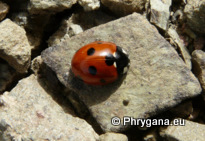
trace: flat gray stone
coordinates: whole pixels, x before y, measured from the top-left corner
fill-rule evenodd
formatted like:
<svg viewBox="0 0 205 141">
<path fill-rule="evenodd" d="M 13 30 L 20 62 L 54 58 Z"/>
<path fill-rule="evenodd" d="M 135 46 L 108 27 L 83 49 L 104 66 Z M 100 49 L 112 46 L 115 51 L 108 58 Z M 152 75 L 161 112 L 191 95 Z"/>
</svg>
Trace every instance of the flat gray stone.
<svg viewBox="0 0 205 141">
<path fill-rule="evenodd" d="M 85 103 L 96 120 L 104 131 L 122 131 L 127 129 L 127 126 L 119 125 L 121 126 L 115 126 L 111 125 L 111 118 L 115 116 L 122 118 L 125 116 L 131 116 L 137 118 L 147 118 L 156 114 L 179 103 L 183 100 L 200 94 L 201 88 L 198 81 L 183 61 L 178 55 L 174 48 L 159 34 L 156 28 L 152 25 L 142 16 L 139 14 L 135 13 L 126 17 L 104 24 L 88 30 L 82 33 L 67 39 L 54 47 L 50 47 L 42 52 L 42 59 L 57 75 L 60 81 L 67 87 L 75 91 Z M 72 73 L 69 73 L 71 60 L 75 52 L 84 45 L 97 40 L 110 41 L 124 48 L 128 52 L 131 62 L 130 69 L 127 76 L 120 87 L 118 83 L 105 86 L 90 86 L 83 84 L 77 83 L 71 79 Z"/>
<path fill-rule="evenodd" d="M 72 140 L 76 140 L 94 141 L 99 140 L 99 136 L 95 132 L 91 126 L 84 120 L 77 117 L 73 117 L 68 109 L 66 114 L 64 109 L 55 101 L 49 92 L 45 88 L 43 83 L 40 79 L 33 75 L 32 75 L 24 79 L 20 80 L 16 87 L 9 92 L 5 92 L 4 94 L 0 96 L 0 141 L 17 140 L 23 140 L 27 141 L 32 140 L 56 140 L 61 141 Z M 69 107 L 66 108 L 69 109 Z"/>
<path fill-rule="evenodd" d="M 168 128 L 164 131 L 160 133 L 163 138 L 168 141 L 199 141 L 204 141 L 205 137 L 205 125 L 190 121 L 186 120 L 185 121 L 185 126 L 168 126 Z"/>
</svg>

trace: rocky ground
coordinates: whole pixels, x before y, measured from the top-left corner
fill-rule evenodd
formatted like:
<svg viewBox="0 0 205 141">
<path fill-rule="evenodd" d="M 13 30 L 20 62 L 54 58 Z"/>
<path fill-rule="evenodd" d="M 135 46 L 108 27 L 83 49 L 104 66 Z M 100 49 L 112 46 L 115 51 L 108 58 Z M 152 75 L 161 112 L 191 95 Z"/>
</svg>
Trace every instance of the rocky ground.
<svg viewBox="0 0 205 141">
<path fill-rule="evenodd" d="M 0 141 L 42 140 L 81 141 L 155 141 L 205 141 L 205 136 L 205 63 L 205 0 L 120 0 L 26 0 L 0 0 L 0 100 Z M 91 86 L 74 80 L 70 68 L 71 60 L 75 52 L 84 45 L 97 40 L 110 41 L 122 47 L 128 52 L 131 63 L 127 76 L 123 81 L 103 86 Z M 149 126 L 147 121 L 147 126 L 126 124 L 122 124 L 125 116 L 137 119 L 147 119 L 154 121 L 161 119 L 170 121 L 170 124 L 158 125 L 154 124 Z M 121 119 L 121 125 L 112 125 L 111 120 L 114 116 Z M 184 122 L 185 126 L 172 126 L 177 119 Z"/>
</svg>

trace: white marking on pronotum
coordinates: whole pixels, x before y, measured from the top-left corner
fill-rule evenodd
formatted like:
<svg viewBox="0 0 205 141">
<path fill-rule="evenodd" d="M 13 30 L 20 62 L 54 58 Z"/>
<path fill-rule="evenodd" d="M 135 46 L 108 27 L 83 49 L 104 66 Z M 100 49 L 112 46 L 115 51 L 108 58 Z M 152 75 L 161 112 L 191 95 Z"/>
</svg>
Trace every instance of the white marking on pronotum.
<svg viewBox="0 0 205 141">
<path fill-rule="evenodd" d="M 124 67 L 123 72 L 124 73 L 126 73 L 128 71 L 128 67 Z"/>
<path fill-rule="evenodd" d="M 113 64 L 115 68 L 117 68 L 116 63 L 115 61 L 114 64 Z"/>
<path fill-rule="evenodd" d="M 128 66 L 129 68 L 130 64 L 129 62 L 127 66 Z"/>
<path fill-rule="evenodd" d="M 116 58 L 116 52 L 113 53 L 114 58 Z"/>
<path fill-rule="evenodd" d="M 127 55 L 127 52 L 123 49 L 122 48 L 122 52 Z"/>
</svg>

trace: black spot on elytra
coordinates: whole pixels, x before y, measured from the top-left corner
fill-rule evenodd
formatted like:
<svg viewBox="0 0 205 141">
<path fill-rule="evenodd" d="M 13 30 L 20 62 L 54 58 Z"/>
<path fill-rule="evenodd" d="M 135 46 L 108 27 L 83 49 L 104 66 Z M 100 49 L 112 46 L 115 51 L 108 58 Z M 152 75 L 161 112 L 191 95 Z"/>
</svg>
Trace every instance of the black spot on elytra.
<svg viewBox="0 0 205 141">
<path fill-rule="evenodd" d="M 97 70 L 94 66 L 90 66 L 88 69 L 89 73 L 93 75 L 96 75 L 97 71 Z"/>
<path fill-rule="evenodd" d="M 94 48 L 90 48 L 89 50 L 88 48 L 87 55 L 89 55 L 90 56 L 94 54 L 95 53 L 95 49 Z"/>
<path fill-rule="evenodd" d="M 103 79 L 100 79 L 101 84 L 102 83 L 103 83 L 107 82 Z"/>
<path fill-rule="evenodd" d="M 105 62 L 108 66 L 112 66 L 114 64 L 115 60 L 114 56 L 112 54 L 108 54 L 105 58 L 106 59 Z"/>
</svg>

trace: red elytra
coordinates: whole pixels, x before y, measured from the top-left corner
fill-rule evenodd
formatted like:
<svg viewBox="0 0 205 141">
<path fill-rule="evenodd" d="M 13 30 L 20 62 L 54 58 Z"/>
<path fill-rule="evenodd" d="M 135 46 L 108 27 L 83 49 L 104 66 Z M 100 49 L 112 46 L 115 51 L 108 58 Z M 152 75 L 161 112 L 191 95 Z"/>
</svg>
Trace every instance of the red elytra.
<svg viewBox="0 0 205 141">
<path fill-rule="evenodd" d="M 125 67 L 129 68 L 129 60 L 127 55 L 124 51 L 124 50 L 114 44 L 115 43 L 101 41 L 97 41 L 86 45 L 79 49 L 74 55 L 71 63 L 72 67 L 71 69 L 74 75 L 79 78 L 83 80 L 85 83 L 93 85 L 105 85 L 113 82 L 117 80 L 119 76 L 119 75 L 123 74 L 124 69 Z"/>
</svg>

